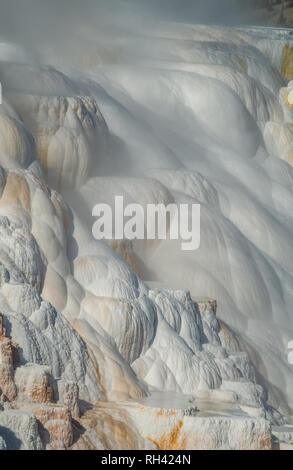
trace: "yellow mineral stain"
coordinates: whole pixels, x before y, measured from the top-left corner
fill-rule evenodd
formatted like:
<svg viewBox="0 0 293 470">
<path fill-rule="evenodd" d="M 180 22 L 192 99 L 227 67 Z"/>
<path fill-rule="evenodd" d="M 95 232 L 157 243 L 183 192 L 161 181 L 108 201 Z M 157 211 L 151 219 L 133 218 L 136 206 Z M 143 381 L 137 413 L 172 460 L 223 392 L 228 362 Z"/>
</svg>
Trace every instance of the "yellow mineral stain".
<svg viewBox="0 0 293 470">
<path fill-rule="evenodd" d="M 288 151 L 286 155 L 286 160 L 289 164 L 293 166 L 293 149 L 292 149 L 288 150 Z"/>
<path fill-rule="evenodd" d="M 6 206 L 4 205 L 16 207 L 23 208 L 30 211 L 30 202 L 31 204 L 30 195 L 30 190 L 28 185 L 25 179 L 21 176 L 15 173 L 11 172 L 7 174 L 6 184 L 3 191 L 0 203 L 1 206 Z"/>
<path fill-rule="evenodd" d="M 172 415 L 176 415 L 176 411 L 174 410 L 173 410 L 162 409 L 158 411 L 157 414 L 158 417 L 168 416 Z"/>
<path fill-rule="evenodd" d="M 287 107 L 293 110 L 293 103 L 290 103 L 288 99 L 288 94 L 289 96 L 288 89 L 283 89 L 281 95 L 284 102 Z"/>
<path fill-rule="evenodd" d="M 237 56 L 237 60 L 243 71 L 243 72 L 247 73 L 248 69 L 248 67 L 244 60 L 238 57 Z"/>
<path fill-rule="evenodd" d="M 291 80 L 293 79 L 293 48 L 288 44 L 286 44 L 283 49 L 282 57 L 282 61 L 281 72 L 284 78 Z"/>
</svg>

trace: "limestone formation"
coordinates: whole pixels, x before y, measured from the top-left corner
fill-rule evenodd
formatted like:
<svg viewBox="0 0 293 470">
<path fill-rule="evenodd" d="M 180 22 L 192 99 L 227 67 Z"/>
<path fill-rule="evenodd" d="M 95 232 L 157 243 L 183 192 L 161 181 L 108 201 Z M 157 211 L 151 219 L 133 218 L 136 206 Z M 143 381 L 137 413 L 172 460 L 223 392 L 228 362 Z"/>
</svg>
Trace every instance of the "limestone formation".
<svg viewBox="0 0 293 470">
<path fill-rule="evenodd" d="M 292 221 L 293 142 L 292 85 L 284 80 L 290 72 L 292 40 L 287 31 L 178 24 L 174 22 L 145 27 L 144 35 L 114 34 L 100 46 L 100 36 L 93 30 L 90 39 L 60 59 L 50 40 L 42 52 L 42 66 L 27 52 L 5 43 L 0 48 L 0 72 L 5 94 L 0 113 L 0 449 L 165 449 L 264 449 L 292 447 L 291 415 L 293 378 L 285 347 L 293 338 L 292 301 L 293 284 Z M 166 239 L 96 240 L 92 234 L 92 207 L 100 202 L 112 206 L 116 195 L 123 196 L 126 203 L 140 204 L 145 211 L 148 204 L 201 204 L 201 243 L 198 251 L 182 252 L 180 240 L 171 240 L 169 224 Z M 112 61 L 122 46 L 126 55 Z M 77 67 L 72 71 L 72 53 Z"/>
</svg>

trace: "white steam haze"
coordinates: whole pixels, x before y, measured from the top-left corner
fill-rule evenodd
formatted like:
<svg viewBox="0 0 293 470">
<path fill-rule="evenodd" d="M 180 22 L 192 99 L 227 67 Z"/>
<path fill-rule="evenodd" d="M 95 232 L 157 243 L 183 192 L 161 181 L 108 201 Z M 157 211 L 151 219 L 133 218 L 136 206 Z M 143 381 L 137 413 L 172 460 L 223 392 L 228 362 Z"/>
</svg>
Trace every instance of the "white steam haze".
<svg viewBox="0 0 293 470">
<path fill-rule="evenodd" d="M 176 20 L 181 22 L 186 21 L 197 23 L 201 22 L 205 23 L 238 24 L 242 23 L 244 13 L 247 9 L 247 2 L 242 2 L 238 0 L 224 0 L 220 2 L 216 0 L 152 0 L 148 1 L 140 0 L 86 0 L 82 2 L 78 0 L 54 0 L 50 1 L 26 0 L 2 0 L 0 24 L 2 37 L 26 46 L 33 52 L 40 51 L 48 43 L 61 48 L 72 45 L 90 35 L 90 31 L 94 30 L 98 35 L 100 27 L 105 32 L 110 26 L 115 27 L 117 31 L 132 29 L 138 32 L 143 32 L 143 25 L 160 21 Z"/>
<path fill-rule="evenodd" d="M 10 247 L 0 261 L 10 273 L 16 264 L 30 285 L 23 306 L 14 291 L 4 283 L 0 288 L 0 309 L 9 319 L 14 340 L 23 346 L 23 360 L 48 365 L 36 345 L 37 355 L 30 343 L 29 328 L 22 330 L 18 314 L 37 324 L 32 289 L 37 289 L 39 302 L 48 301 L 83 338 L 98 371 L 99 390 L 90 373 L 78 374 L 82 398 L 93 403 L 99 399 L 117 401 L 141 398 L 155 392 L 180 396 L 216 397 L 226 403 L 233 397 L 236 413 L 267 419 L 276 424 L 289 420 L 292 413 L 293 370 L 288 361 L 288 343 L 293 340 L 293 189 L 293 112 L 289 97 L 291 85 L 283 75 L 284 46 L 293 42 L 290 31 L 239 27 L 246 2 L 222 1 L 70 1 L 2 0 L 0 24 L 0 74 L 4 101 L 0 113 L 0 164 L 6 171 L 0 201 L 0 242 Z M 93 205 L 104 202 L 113 203 L 115 195 L 123 195 L 126 203 L 201 203 L 201 245 L 197 251 L 181 251 L 181 241 L 98 242 L 92 237 Z M 24 261 L 10 260 L 14 245 L 6 240 L 8 231 L 5 217 L 35 242 L 23 243 Z M 48 334 L 43 316 L 37 325 L 43 336 Z M 214 304 L 206 299 L 217 300 L 217 322 L 213 312 Z M 7 193 L 9 171 L 12 175 L 11 192 Z M 13 282 L 24 283 L 19 273 Z"/>
</svg>

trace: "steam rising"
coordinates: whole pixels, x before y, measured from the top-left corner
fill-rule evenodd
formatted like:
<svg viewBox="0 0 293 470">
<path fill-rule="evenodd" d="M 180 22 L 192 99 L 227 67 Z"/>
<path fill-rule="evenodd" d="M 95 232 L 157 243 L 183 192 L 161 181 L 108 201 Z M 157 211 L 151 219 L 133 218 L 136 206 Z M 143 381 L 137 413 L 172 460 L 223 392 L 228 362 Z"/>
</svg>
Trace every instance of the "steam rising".
<svg viewBox="0 0 293 470">
<path fill-rule="evenodd" d="M 1 15 L 0 19 L 1 37 L 26 46 L 38 56 L 40 60 L 44 59 L 40 48 L 48 48 L 48 43 L 57 49 L 71 46 L 83 40 L 91 29 L 96 32 L 100 29 L 104 32 L 109 31 L 109 27 L 118 30 L 132 29 L 137 32 L 147 24 L 153 24 L 159 21 L 185 21 L 193 23 L 205 23 L 240 24 L 243 20 L 243 13 L 246 8 L 246 3 L 238 0 L 183 0 L 134 0 L 52 0 L 48 1 L 28 0 L 1 0 Z M 87 33 L 83 30 L 86 24 Z"/>
</svg>

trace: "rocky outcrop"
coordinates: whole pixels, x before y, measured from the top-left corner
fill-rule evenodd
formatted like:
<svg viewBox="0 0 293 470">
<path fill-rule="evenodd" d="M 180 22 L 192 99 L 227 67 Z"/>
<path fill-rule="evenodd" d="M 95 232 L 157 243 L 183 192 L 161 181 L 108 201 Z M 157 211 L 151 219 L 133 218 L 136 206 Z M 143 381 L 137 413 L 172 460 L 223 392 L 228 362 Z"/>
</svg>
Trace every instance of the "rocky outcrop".
<svg viewBox="0 0 293 470">
<path fill-rule="evenodd" d="M 54 396 L 51 372 L 49 367 L 32 364 L 27 364 L 24 366 L 16 368 L 15 378 L 18 394 L 18 399 L 22 401 L 28 401 L 40 403 L 49 403 L 53 401 Z"/>
<path fill-rule="evenodd" d="M 23 404 L 22 407 L 30 410 L 34 414 L 41 425 L 40 428 L 40 434 L 44 443 L 46 448 L 60 450 L 68 449 L 73 443 L 73 435 L 72 420 L 70 412 L 68 408 L 62 405 L 54 404 Z"/>
<path fill-rule="evenodd" d="M 0 434 L 5 443 L 7 450 L 41 450 L 45 448 L 39 434 L 38 423 L 36 418 L 33 413 L 21 410 L 9 410 L 0 412 Z"/>
<path fill-rule="evenodd" d="M 70 411 L 71 415 L 74 419 L 78 419 L 80 417 L 79 402 L 78 404 L 79 398 L 79 389 L 77 384 L 73 382 L 59 382 L 58 386 L 59 398 L 60 402 L 64 404 Z"/>
<path fill-rule="evenodd" d="M 73 444 L 80 447 L 94 448 L 89 439 L 88 445 L 81 435 L 84 429 L 74 427 L 74 419 L 78 419 L 80 415 L 79 404 L 79 389 L 77 383 L 60 380 L 55 381 L 50 367 L 37 364 L 28 363 L 23 366 L 19 365 L 18 346 L 7 335 L 4 325 L 4 317 L 0 313 L 0 384 L 1 388 L 0 403 L 2 411 L 0 409 L 0 427 L 1 445 L 3 449 L 35 450 L 45 448 L 59 450 L 69 449 Z"/>
<path fill-rule="evenodd" d="M 17 359 L 18 352 L 17 351 L 17 345 L 12 342 L 10 338 L 6 336 L 6 330 L 3 324 L 3 317 L 0 313 L 0 400 L 4 400 L 13 401 L 16 397 L 17 393 L 16 388 L 14 381 L 14 364 Z"/>
</svg>

